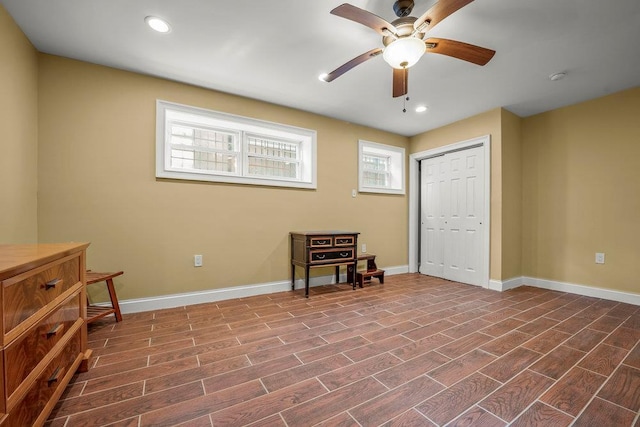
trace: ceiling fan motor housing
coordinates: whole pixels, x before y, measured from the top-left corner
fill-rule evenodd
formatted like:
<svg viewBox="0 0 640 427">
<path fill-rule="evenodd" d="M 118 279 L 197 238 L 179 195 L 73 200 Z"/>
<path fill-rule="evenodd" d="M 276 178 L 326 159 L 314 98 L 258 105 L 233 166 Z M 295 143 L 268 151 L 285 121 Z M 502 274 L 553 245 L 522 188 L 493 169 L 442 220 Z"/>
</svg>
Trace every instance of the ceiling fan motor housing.
<svg viewBox="0 0 640 427">
<path fill-rule="evenodd" d="M 396 16 L 401 17 L 405 17 L 411 14 L 414 5 L 414 0 L 398 0 L 394 3 L 393 8 Z"/>
<path fill-rule="evenodd" d="M 417 18 L 415 17 L 409 16 L 407 17 L 399 18 L 393 21 L 392 24 L 397 30 L 397 33 L 393 36 L 389 35 L 383 36 L 382 40 L 385 47 L 398 38 L 408 37 L 413 33 L 414 29 L 413 25 Z M 425 33 L 417 33 L 413 35 L 413 37 L 421 39 L 425 36 Z"/>
</svg>

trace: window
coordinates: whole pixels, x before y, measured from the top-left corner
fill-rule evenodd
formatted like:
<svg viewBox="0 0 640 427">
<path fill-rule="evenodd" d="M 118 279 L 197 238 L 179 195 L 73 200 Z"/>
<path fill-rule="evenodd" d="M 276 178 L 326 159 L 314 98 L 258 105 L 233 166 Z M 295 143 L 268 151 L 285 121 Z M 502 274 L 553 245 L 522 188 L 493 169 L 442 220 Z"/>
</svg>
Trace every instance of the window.
<svg viewBox="0 0 640 427">
<path fill-rule="evenodd" d="M 361 140 L 359 140 L 359 192 L 373 192 L 393 194 L 405 194 L 405 178 L 404 174 L 405 164 L 405 152 L 404 148 L 392 146 Z"/>
<path fill-rule="evenodd" d="M 157 104 L 156 157 L 156 177 L 165 178 L 304 188 L 316 188 L 316 132 L 305 129 L 166 102 L 158 100 Z"/>
</svg>

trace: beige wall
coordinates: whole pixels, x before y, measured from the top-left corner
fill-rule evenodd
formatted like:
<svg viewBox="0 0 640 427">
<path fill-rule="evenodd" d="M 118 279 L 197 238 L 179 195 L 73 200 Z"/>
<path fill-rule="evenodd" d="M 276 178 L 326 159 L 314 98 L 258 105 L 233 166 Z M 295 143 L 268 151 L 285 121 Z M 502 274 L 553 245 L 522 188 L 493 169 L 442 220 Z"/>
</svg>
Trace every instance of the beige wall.
<svg viewBox="0 0 640 427">
<path fill-rule="evenodd" d="M 502 110 L 501 114 L 502 128 L 502 159 L 501 163 L 502 171 L 502 239 L 501 247 L 502 257 L 502 269 L 501 280 L 506 280 L 522 276 L 522 205 L 523 201 L 522 188 L 522 119 L 506 110 Z"/>
<path fill-rule="evenodd" d="M 360 139 L 406 147 L 408 138 L 295 110 L 191 86 L 48 55 L 40 55 L 40 165 L 38 221 L 40 241 L 90 241 L 87 266 L 95 270 L 123 269 L 125 273 L 117 283 L 119 298 L 128 299 L 286 280 L 289 276 L 289 230 L 347 229 L 361 232 L 360 242 L 367 244 L 368 251 L 377 254 L 378 265 L 385 266 L 407 265 L 407 197 L 361 194 L 352 199 L 351 190 L 357 187 L 357 144 Z M 314 191 L 252 186 L 157 180 L 155 176 L 155 99 L 164 100 L 317 130 L 318 189 Z M 204 267 L 193 268 L 193 254 L 203 254 Z"/>
<path fill-rule="evenodd" d="M 502 129 L 501 125 L 502 117 L 501 109 L 495 109 L 454 123 L 413 137 L 410 141 L 410 154 L 427 150 L 486 135 L 490 135 L 491 139 L 491 195 L 490 270 L 490 278 L 496 280 L 502 279 L 502 151 Z"/>
<path fill-rule="evenodd" d="M 0 140 L 0 198 L 2 205 L 0 212 L 0 243 L 35 243 L 37 239 L 37 160 L 38 134 L 37 128 L 38 106 L 37 65 L 38 61 L 37 52 L 2 6 L 0 4 L 0 56 L 4 59 L 0 60 L 0 111 L 2 115 L 2 136 Z"/>
<path fill-rule="evenodd" d="M 524 274 L 527 276 L 639 293 L 640 261 L 639 243 L 640 239 L 640 87 L 591 101 L 530 117 L 523 121 L 523 246 Z M 605 252 L 606 264 L 597 266 L 594 262 L 595 252 Z"/>
</svg>

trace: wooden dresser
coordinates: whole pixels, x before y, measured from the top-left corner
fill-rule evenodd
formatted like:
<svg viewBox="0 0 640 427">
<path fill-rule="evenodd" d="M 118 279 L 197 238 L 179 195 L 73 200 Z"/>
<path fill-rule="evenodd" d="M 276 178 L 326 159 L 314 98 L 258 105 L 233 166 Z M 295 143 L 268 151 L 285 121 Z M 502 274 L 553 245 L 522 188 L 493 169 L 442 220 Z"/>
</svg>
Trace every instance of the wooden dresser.
<svg viewBox="0 0 640 427">
<path fill-rule="evenodd" d="M 0 369 L 2 388 L 0 392 L 0 426 L 40 426 L 44 424 L 63 391 L 78 368 L 86 370 L 90 353 L 87 347 L 85 266 L 85 253 L 88 243 L 68 243 L 60 244 L 0 245 L 0 281 L 2 285 L 0 295 L 0 323 L 2 330 Z"/>
<path fill-rule="evenodd" d="M 291 240 L 291 264 L 292 268 L 291 275 L 292 290 L 295 290 L 295 266 L 305 267 L 305 295 L 308 299 L 309 291 L 309 276 L 310 268 L 335 266 L 336 284 L 339 280 L 339 265 L 351 265 L 355 271 L 357 267 L 357 238 L 360 232 L 344 231 L 335 231 L 314 231 L 290 232 Z M 352 284 L 355 290 L 355 279 Z"/>
</svg>

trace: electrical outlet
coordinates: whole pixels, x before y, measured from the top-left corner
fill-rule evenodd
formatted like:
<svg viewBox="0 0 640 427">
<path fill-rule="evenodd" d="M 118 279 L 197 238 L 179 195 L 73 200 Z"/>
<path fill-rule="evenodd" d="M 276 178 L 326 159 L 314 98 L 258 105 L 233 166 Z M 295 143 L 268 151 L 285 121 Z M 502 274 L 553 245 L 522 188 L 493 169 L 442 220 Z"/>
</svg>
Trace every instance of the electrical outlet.
<svg viewBox="0 0 640 427">
<path fill-rule="evenodd" d="M 596 253 L 595 256 L 595 263 L 598 264 L 604 264 L 605 262 L 605 254 L 603 253 Z"/>
<path fill-rule="evenodd" d="M 362 243 L 361 248 L 362 250 L 361 251 L 362 253 L 366 253 L 367 251 L 367 247 L 365 243 Z"/>
<path fill-rule="evenodd" d="M 203 256 L 201 255 L 194 255 L 194 267 L 201 267 L 203 264 Z"/>
<path fill-rule="evenodd" d="M 352 193 L 351 194 L 352 198 L 354 198 L 357 196 L 357 192 L 356 189 L 352 189 Z"/>
</svg>

